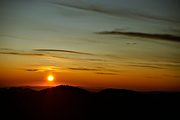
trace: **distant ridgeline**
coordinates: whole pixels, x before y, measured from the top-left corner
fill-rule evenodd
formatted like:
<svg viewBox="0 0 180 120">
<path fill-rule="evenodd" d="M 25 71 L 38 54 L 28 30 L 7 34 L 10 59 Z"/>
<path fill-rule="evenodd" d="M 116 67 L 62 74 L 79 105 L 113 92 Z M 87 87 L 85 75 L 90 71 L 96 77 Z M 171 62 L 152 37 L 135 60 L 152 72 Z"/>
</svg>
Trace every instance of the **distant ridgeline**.
<svg viewBox="0 0 180 120">
<path fill-rule="evenodd" d="M 49 88 L 38 91 L 33 90 L 29 88 L 0 88 L 0 104 L 1 116 L 4 120 L 9 119 L 39 120 L 96 120 L 110 119 L 108 120 L 123 119 L 129 119 L 133 117 L 133 119 L 144 119 L 148 118 L 153 119 L 163 118 L 170 119 L 175 119 L 180 118 L 179 114 L 180 102 L 180 92 L 137 92 L 128 90 L 118 89 L 106 89 L 99 92 L 90 92 L 86 90 L 77 87 L 67 86 L 56 86 L 58 87 Z"/>
</svg>

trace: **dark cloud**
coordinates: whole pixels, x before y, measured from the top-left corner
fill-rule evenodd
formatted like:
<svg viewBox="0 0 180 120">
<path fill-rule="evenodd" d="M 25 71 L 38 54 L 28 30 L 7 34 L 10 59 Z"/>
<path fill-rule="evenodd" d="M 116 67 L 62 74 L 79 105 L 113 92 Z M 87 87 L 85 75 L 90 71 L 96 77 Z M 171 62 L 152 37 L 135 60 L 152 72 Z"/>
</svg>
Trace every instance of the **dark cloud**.
<svg viewBox="0 0 180 120">
<path fill-rule="evenodd" d="M 49 49 L 33 49 L 33 52 L 32 50 L 30 51 L 23 51 L 14 49 L 6 48 L 0 48 L 0 54 L 16 55 L 27 56 L 32 56 L 43 57 L 47 57 L 59 59 L 74 60 L 80 60 L 90 62 L 103 62 L 107 61 L 107 60 L 96 58 L 81 58 L 78 56 L 74 56 L 73 58 L 70 56 L 65 56 L 67 57 L 63 56 L 49 53 L 52 52 L 56 52 L 71 53 L 79 55 L 79 54 L 82 55 L 92 55 L 93 57 L 95 56 L 97 57 L 98 55 L 93 54 L 89 53 L 81 52 L 66 50 Z"/>
<path fill-rule="evenodd" d="M 64 59 L 68 59 L 70 58 L 66 58 L 62 56 L 51 55 L 49 54 L 39 53 L 35 53 L 32 51 L 29 52 L 25 51 L 21 51 L 13 49 L 5 48 L 0 48 L 0 54 L 16 55 L 27 56 L 31 56 L 46 57 L 59 58 Z"/>
<path fill-rule="evenodd" d="M 25 71 L 36 72 L 40 70 L 37 69 L 25 69 Z"/>
<path fill-rule="evenodd" d="M 113 73 L 113 70 L 103 69 L 102 68 L 84 68 L 84 67 L 74 67 L 74 68 L 67 68 L 71 70 L 77 70 L 77 71 L 97 71 L 96 74 L 104 74 L 104 75 L 118 75 L 117 73 Z M 100 71 L 109 71 L 109 72 L 100 72 Z M 99 71 L 99 72 L 98 72 Z M 111 72 L 112 71 L 112 72 Z"/>
<path fill-rule="evenodd" d="M 32 56 L 45 56 L 45 54 L 37 53 L 31 53 L 17 52 L 0 52 L 0 54 L 6 54 L 15 55 L 19 55 Z"/>
<path fill-rule="evenodd" d="M 133 42 L 129 42 L 125 44 L 130 45 L 134 45 L 138 43 Z"/>
<path fill-rule="evenodd" d="M 123 35 L 135 37 L 147 38 L 156 39 L 167 40 L 180 42 L 180 36 L 178 36 L 167 34 L 155 34 L 147 33 L 135 32 L 131 32 L 117 31 L 101 31 L 103 32 L 98 32 L 95 34 L 108 35 Z"/>
<path fill-rule="evenodd" d="M 50 71 L 59 72 L 64 69 L 61 68 L 56 66 L 46 66 L 38 65 L 35 65 L 25 68 L 20 69 L 23 70 L 30 72 L 43 72 Z"/>
<path fill-rule="evenodd" d="M 73 2 L 69 3 L 64 2 L 60 1 L 62 2 L 58 1 L 59 2 L 54 1 L 50 1 L 50 3 L 55 4 L 61 6 L 73 8 L 82 10 L 91 11 L 102 13 L 108 14 L 106 13 L 110 12 L 103 9 L 99 6 L 92 4 L 87 4 L 86 2 L 82 2 L 77 4 L 71 3 Z"/>
<path fill-rule="evenodd" d="M 83 68 L 79 67 L 77 68 L 68 68 L 71 70 L 75 70 L 88 71 L 100 71 L 98 69 L 88 68 Z"/>
<path fill-rule="evenodd" d="M 102 72 L 98 72 L 95 74 L 106 75 L 119 75 L 116 73 L 112 73 Z"/>
<path fill-rule="evenodd" d="M 57 58 L 70 59 L 74 59 L 75 61 L 75 58 L 69 58 L 62 56 L 56 55 L 52 55 L 49 53 L 42 53 L 45 52 L 56 52 L 71 53 L 75 54 L 88 55 L 94 55 L 90 53 L 81 52 L 66 50 L 49 49 L 33 49 L 33 51 L 23 51 L 7 48 L 0 48 L 0 54 L 3 54 L 16 55 L 32 56 L 41 56 L 50 57 Z M 84 59 L 76 58 L 79 60 L 95 61 L 103 61 L 100 59 Z"/>
<path fill-rule="evenodd" d="M 145 68 L 143 67 L 150 68 L 160 69 L 164 69 L 164 68 L 159 66 L 153 65 L 140 65 L 136 64 L 138 65 L 136 65 L 130 64 L 126 66 L 138 67 L 142 67 Z"/>
<path fill-rule="evenodd" d="M 6 48 L 0 48 L 1 51 L 13 50 L 14 49 Z"/>
<path fill-rule="evenodd" d="M 98 59 L 95 58 L 91 58 L 89 59 L 87 58 L 83 59 L 79 58 L 78 60 L 86 61 L 93 62 L 108 62 L 110 60 L 101 59 L 96 58 Z"/>
<path fill-rule="evenodd" d="M 90 11 L 101 13 L 108 15 L 120 17 L 124 16 L 127 17 L 138 19 L 149 19 L 163 21 L 175 23 L 180 23 L 180 21 L 178 20 L 177 20 L 170 18 L 166 18 L 162 16 L 153 15 L 142 12 L 142 11 L 140 12 L 133 9 L 134 10 L 123 8 L 111 8 L 111 9 L 107 7 L 103 7 L 105 6 L 102 4 L 97 4 L 97 2 L 95 3 L 84 1 L 79 0 L 77 1 L 64 1 L 60 0 L 58 1 L 50 1 L 50 3 L 60 6 L 72 8 L 81 10 Z"/>
<path fill-rule="evenodd" d="M 56 49 L 33 49 L 36 51 L 40 51 L 43 52 L 41 51 L 50 52 L 59 52 L 70 53 L 77 54 L 90 55 L 94 55 L 90 53 L 81 52 L 75 51 L 66 50 Z"/>
</svg>

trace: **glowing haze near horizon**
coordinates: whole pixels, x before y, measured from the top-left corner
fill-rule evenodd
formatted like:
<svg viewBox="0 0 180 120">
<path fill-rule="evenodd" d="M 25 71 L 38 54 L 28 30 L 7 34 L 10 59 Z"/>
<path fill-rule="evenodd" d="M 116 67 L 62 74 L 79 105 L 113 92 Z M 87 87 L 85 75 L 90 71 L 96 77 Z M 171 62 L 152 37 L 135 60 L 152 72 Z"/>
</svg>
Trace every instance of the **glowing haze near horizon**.
<svg viewBox="0 0 180 120">
<path fill-rule="evenodd" d="M 136 90 L 155 90 L 153 91 L 164 90 L 168 91 L 175 90 L 180 90 L 180 14 L 180 4 L 179 0 L 29 0 L 0 0 L 0 7 L 0 86 L 34 86 L 65 85 L 75 85 L 90 88 L 120 88 Z M 47 75 L 54 74 L 55 80 L 51 83 L 47 81 Z M 167 37 L 168 34 L 172 37 Z"/>
</svg>

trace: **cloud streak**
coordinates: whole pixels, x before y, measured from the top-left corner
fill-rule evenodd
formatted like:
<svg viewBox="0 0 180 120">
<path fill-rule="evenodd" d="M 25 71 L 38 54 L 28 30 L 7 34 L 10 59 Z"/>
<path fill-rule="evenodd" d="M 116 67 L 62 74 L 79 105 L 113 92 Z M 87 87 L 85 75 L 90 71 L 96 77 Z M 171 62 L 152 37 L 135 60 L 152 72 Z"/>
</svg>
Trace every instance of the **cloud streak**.
<svg viewBox="0 0 180 120">
<path fill-rule="evenodd" d="M 62 56 L 56 55 L 49 53 L 44 53 L 47 52 L 53 52 L 68 53 L 80 55 L 91 55 L 93 56 L 94 54 L 82 52 L 72 51 L 68 50 L 52 49 L 33 49 L 33 51 L 21 51 L 13 49 L 5 48 L 0 48 L 0 54 L 15 55 L 30 56 L 35 56 L 44 57 L 48 57 L 63 59 L 80 60 L 95 61 L 101 61 L 99 60 L 103 61 L 100 59 L 90 59 L 74 58 L 70 58 Z"/>
<path fill-rule="evenodd" d="M 78 71 L 83 71 L 94 72 L 95 74 L 104 75 L 118 75 L 118 72 L 120 71 L 114 70 L 103 68 L 99 67 L 101 68 L 93 68 L 79 67 L 72 67 L 67 69 Z"/>
<path fill-rule="evenodd" d="M 81 52 L 75 51 L 66 50 L 56 49 L 34 49 L 34 51 L 39 51 L 44 52 L 42 51 L 49 52 L 56 52 L 69 53 L 76 54 L 89 55 L 94 55 L 90 53 Z"/>
<path fill-rule="evenodd" d="M 88 68 L 79 67 L 75 68 L 67 68 L 71 70 L 86 71 L 100 71 L 98 69 Z"/>
<path fill-rule="evenodd" d="M 159 69 L 163 69 L 163 67 L 161 67 L 153 65 L 140 65 L 136 64 L 138 65 L 136 65 L 130 64 L 126 66 L 138 67 L 147 68 Z"/>
<path fill-rule="evenodd" d="M 16 52 L 0 52 L 0 54 L 7 54 L 14 55 L 18 55 L 31 56 L 47 56 L 45 54 L 37 53 L 30 53 Z"/>
<path fill-rule="evenodd" d="M 111 9 L 108 7 L 103 7 L 106 5 L 102 4 L 99 4 L 86 1 L 80 1 L 82 0 L 77 1 L 73 2 L 75 1 L 68 0 L 66 1 L 60 0 L 58 1 L 50 1 L 48 2 L 59 6 L 61 6 L 71 8 L 77 9 L 85 11 L 90 11 L 104 14 L 118 17 L 122 17 L 122 16 L 138 19 L 149 19 L 163 21 L 175 23 L 180 23 L 180 21 L 178 20 L 173 19 L 171 18 L 167 18 L 160 16 L 148 14 L 134 10 L 129 9 L 125 8 L 111 8 Z"/>
<path fill-rule="evenodd" d="M 0 54 L 13 55 L 28 56 L 43 57 L 48 57 L 60 59 L 68 59 L 70 58 L 66 58 L 62 56 L 53 55 L 42 53 L 37 53 L 36 51 L 36 53 L 32 51 L 20 51 L 12 49 L 6 48 L 0 48 Z"/>
<path fill-rule="evenodd" d="M 116 73 L 112 73 L 102 72 L 98 72 L 95 74 L 104 75 L 119 75 Z"/>
<path fill-rule="evenodd" d="M 40 71 L 37 69 L 25 69 L 25 71 L 36 72 Z"/>
<path fill-rule="evenodd" d="M 113 30 L 115 31 L 108 31 L 96 32 L 96 34 L 105 35 L 123 35 L 133 37 L 149 38 L 154 39 L 159 39 L 164 40 L 175 41 L 180 42 L 180 36 L 178 36 L 167 34 L 152 34 L 148 33 L 134 32 L 129 32 L 117 31 Z"/>
<path fill-rule="evenodd" d="M 48 71 L 61 72 L 65 70 L 61 68 L 56 66 L 34 66 L 32 67 L 31 67 L 23 69 L 24 70 L 30 72 L 44 72 Z"/>
</svg>

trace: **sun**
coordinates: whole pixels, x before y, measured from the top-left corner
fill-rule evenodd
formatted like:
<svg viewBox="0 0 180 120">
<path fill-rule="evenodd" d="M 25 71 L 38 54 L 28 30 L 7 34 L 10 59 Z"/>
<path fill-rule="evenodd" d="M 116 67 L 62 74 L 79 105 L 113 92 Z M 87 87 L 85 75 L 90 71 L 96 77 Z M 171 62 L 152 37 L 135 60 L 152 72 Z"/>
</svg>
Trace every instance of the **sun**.
<svg viewBox="0 0 180 120">
<path fill-rule="evenodd" d="M 54 80 L 54 76 L 52 75 L 48 75 L 47 80 L 51 82 L 52 81 Z"/>
</svg>

